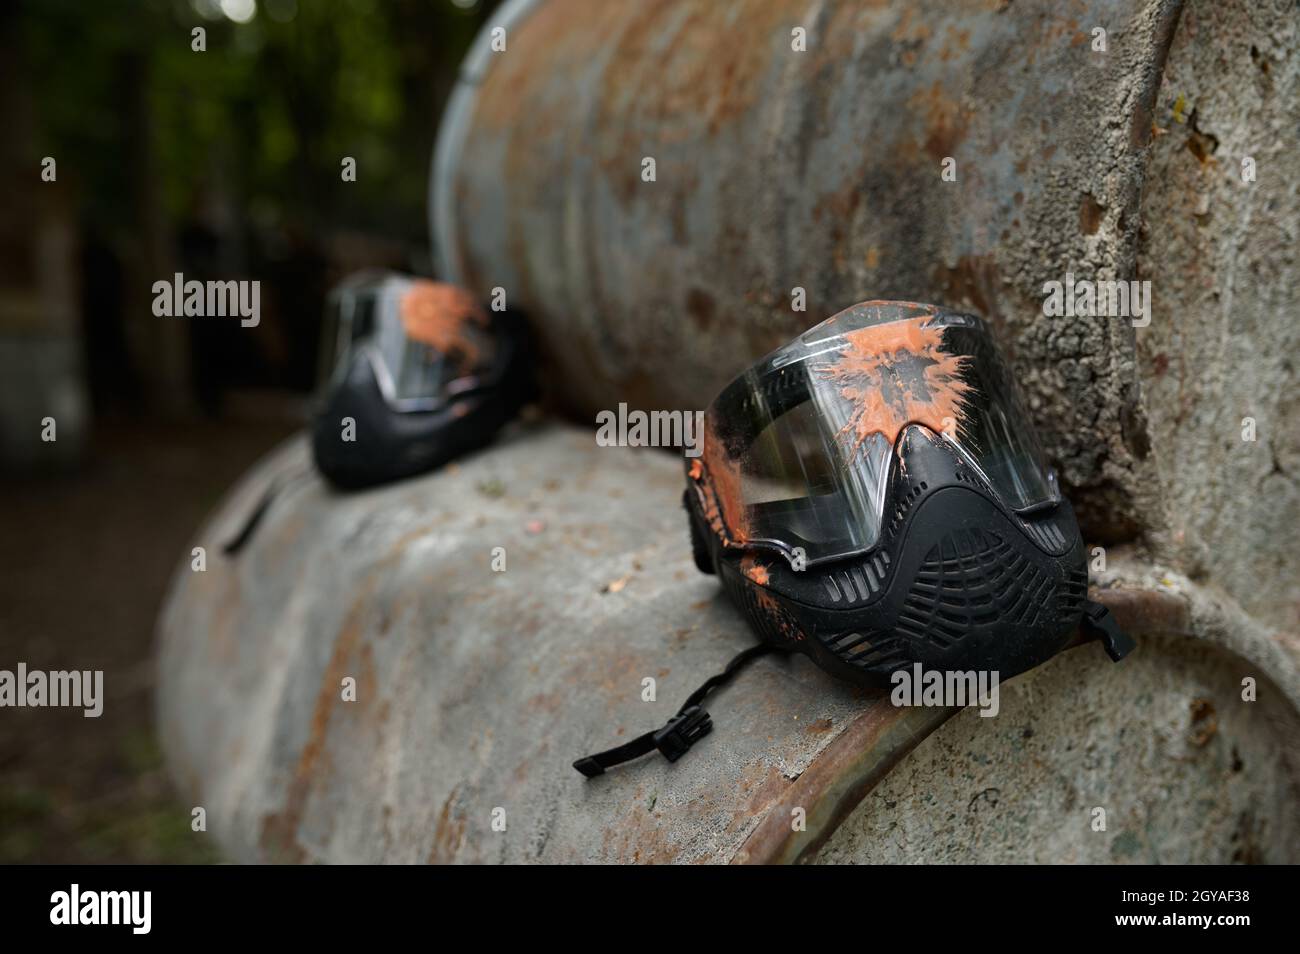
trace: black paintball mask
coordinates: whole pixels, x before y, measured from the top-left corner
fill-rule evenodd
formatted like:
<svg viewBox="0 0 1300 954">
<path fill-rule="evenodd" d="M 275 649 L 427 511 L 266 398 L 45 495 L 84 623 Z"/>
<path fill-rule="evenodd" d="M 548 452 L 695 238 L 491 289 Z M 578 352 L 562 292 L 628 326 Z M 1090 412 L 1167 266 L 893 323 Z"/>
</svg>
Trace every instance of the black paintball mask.
<svg viewBox="0 0 1300 954">
<path fill-rule="evenodd" d="M 453 285 L 393 274 L 363 274 L 331 292 L 320 365 L 325 382 L 312 423 L 312 445 L 317 468 L 336 486 L 349 489 L 365 487 L 422 473 L 490 442 L 500 428 L 536 395 L 526 324 L 516 314 L 487 312 L 469 293 Z"/>
<path fill-rule="evenodd" d="M 315 468 L 339 489 L 363 488 L 422 473 L 489 443 L 500 428 L 537 394 L 527 324 L 515 313 L 487 313 L 469 293 L 453 285 L 384 272 L 363 272 L 343 282 L 329 295 L 321 348 L 321 382 L 310 427 Z M 270 483 L 223 550 L 234 557 L 247 546 L 269 508 L 287 489 L 312 475 L 310 466 L 283 472 Z"/>
<path fill-rule="evenodd" d="M 715 575 L 761 639 L 695 692 L 667 725 L 617 748 L 578 760 L 574 767 L 589 777 L 655 748 L 673 762 L 711 729 L 711 718 L 700 706 L 707 692 L 765 651 L 802 652 L 833 676 L 884 690 L 900 668 L 946 672 L 995 671 L 1002 680 L 1046 662 L 1079 633 L 1102 640 L 1112 659 L 1120 659 L 1133 647 L 1102 605 L 1089 601 L 1085 550 L 1075 516 L 1046 462 L 1012 375 L 980 318 L 920 303 L 873 301 L 847 308 L 757 363 L 724 389 L 705 413 L 702 455 L 688 462 L 686 500 L 696 566 Z"/>
<path fill-rule="evenodd" d="M 1062 649 L 1084 623 L 1119 659 L 1132 644 L 1115 628 L 1104 607 L 1088 602 L 1085 551 L 1076 519 L 1044 457 L 1010 371 L 980 318 L 916 303 L 872 301 L 853 306 L 823 322 L 752 367 L 726 387 L 706 413 L 702 456 L 690 464 L 686 499 L 697 567 L 719 575 L 727 592 L 764 641 L 777 648 L 800 651 L 833 675 L 871 686 L 888 687 L 892 672 L 920 663 L 926 671 L 996 671 L 1004 679 L 1043 663 Z"/>
</svg>

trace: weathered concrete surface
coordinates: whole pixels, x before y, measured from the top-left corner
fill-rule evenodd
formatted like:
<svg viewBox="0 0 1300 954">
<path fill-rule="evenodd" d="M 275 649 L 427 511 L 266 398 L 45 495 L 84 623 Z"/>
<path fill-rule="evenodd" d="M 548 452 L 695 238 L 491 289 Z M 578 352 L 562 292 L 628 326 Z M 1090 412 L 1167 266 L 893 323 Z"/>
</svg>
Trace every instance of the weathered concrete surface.
<svg viewBox="0 0 1300 954">
<path fill-rule="evenodd" d="M 753 639 L 743 620 L 692 564 L 680 505 L 681 462 L 662 452 L 597 447 L 591 431 L 552 425 L 517 429 L 502 443 L 447 470 L 364 494 L 338 495 L 308 476 L 278 499 L 247 549 L 231 560 L 218 553 L 273 475 L 307 466 L 303 441 L 288 444 L 245 479 L 195 540 L 211 554 L 205 573 L 180 566 L 161 623 L 160 721 L 170 765 L 228 855 L 239 860 L 364 861 L 770 861 L 809 857 L 890 767 L 949 714 L 944 710 L 899 710 L 830 679 L 803 659 L 763 659 L 709 701 L 716 732 L 676 765 L 648 758 L 588 783 L 569 766 L 573 759 L 660 724 L 686 694 Z M 1211 792 L 1222 781 L 1218 756 L 1194 758 L 1150 735 L 1143 718 L 1160 715 L 1159 731 L 1197 697 L 1212 700 L 1222 729 L 1212 755 L 1231 738 L 1247 768 L 1233 775 L 1232 811 L 1253 818 L 1257 834 L 1295 831 L 1295 769 L 1275 755 L 1294 742 L 1294 711 L 1300 700 L 1295 649 L 1247 628 L 1237 648 L 1261 676 L 1261 717 L 1234 709 L 1224 684 L 1208 685 L 1207 666 L 1235 679 L 1235 655 L 1188 637 L 1137 666 L 1111 666 L 1095 644 L 1072 651 L 1033 681 L 1032 713 L 1010 686 L 1000 718 L 957 716 L 908 760 L 912 798 L 900 823 L 919 831 L 942 831 L 955 772 L 981 779 L 1002 765 L 1006 791 L 1052 789 L 1071 751 L 1090 750 L 1075 773 L 1098 778 L 1104 766 L 1140 762 L 1143 772 L 1117 773 L 1095 797 L 1124 818 L 1177 783 Z M 1129 580 L 1114 572 L 1104 592 L 1124 622 L 1139 632 L 1187 633 L 1197 612 L 1184 580 Z M 1007 825 L 1009 833 L 1069 831 L 1082 808 L 1047 798 L 1029 801 Z M 1002 858 L 1007 847 L 972 827 L 926 847 L 932 857 Z M 1208 836 L 1181 850 L 1196 861 L 1230 861 L 1225 842 Z M 1029 760 L 1005 742 L 1027 724 L 1051 759 Z M 1064 857 L 1088 847 L 1086 817 L 1076 837 L 1053 836 Z M 793 807 L 806 809 L 808 832 L 789 830 Z M 656 678 L 658 703 L 641 702 L 643 678 Z M 834 839 L 826 850 L 862 854 L 863 846 Z M 506 548 L 506 572 L 491 570 L 492 549 Z M 927 755 L 935 746 L 960 747 L 961 759 Z M 1293 838 L 1267 850 L 1280 859 L 1300 844 Z M 356 679 L 357 701 L 342 701 L 346 677 Z M 495 808 L 505 809 L 506 832 L 491 830 Z M 1080 783 L 1080 805 L 1095 793 Z"/>
<path fill-rule="evenodd" d="M 1242 702 L 1240 679 L 1260 675 L 1259 666 L 1183 639 L 1147 636 L 1136 653 L 1117 667 L 1098 652 L 1072 651 L 1005 686 L 998 718 L 980 718 L 975 709 L 961 712 L 898 765 L 833 835 L 816 859 L 820 862 L 1041 863 L 1294 863 L 1300 859 L 1300 807 L 1297 794 L 1299 726 L 1295 710 L 1275 684 L 1262 683 L 1258 703 Z M 1093 830 L 1096 808 L 1105 810 L 1105 831 Z"/>
<path fill-rule="evenodd" d="M 1300 523 L 1300 394 L 1295 363 L 1300 350 L 1300 274 L 1296 252 L 1300 239 L 1300 18 L 1293 3 L 1193 3 L 1185 10 L 1166 65 L 1143 210 L 1138 272 L 1152 283 L 1157 308 L 1150 326 L 1137 332 L 1138 360 L 1162 509 L 1154 542 L 1157 556 L 1230 591 L 1250 613 L 1272 625 L 1300 634 L 1300 575 L 1293 529 Z M 1257 440 L 1242 440 L 1243 418 L 1255 420 Z M 1256 181 L 1243 182 L 1243 159 L 1255 161 Z"/>
</svg>

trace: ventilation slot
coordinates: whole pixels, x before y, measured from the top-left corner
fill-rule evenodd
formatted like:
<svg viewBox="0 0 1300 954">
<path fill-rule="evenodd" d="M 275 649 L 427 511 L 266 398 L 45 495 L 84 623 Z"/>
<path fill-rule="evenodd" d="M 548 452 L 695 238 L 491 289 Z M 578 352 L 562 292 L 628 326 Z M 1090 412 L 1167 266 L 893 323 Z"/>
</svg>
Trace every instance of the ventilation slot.
<svg viewBox="0 0 1300 954">
<path fill-rule="evenodd" d="M 928 484 L 922 480 L 920 484 L 912 486 L 909 492 L 897 503 L 888 528 L 888 534 L 891 538 L 897 535 L 903 521 L 914 503 L 928 488 Z"/>
<path fill-rule="evenodd" d="M 1087 597 L 1087 570 L 1075 570 L 1070 572 L 1067 578 L 1057 594 L 1059 616 L 1066 617 L 1082 614 L 1083 604 Z"/>
<path fill-rule="evenodd" d="M 829 597 L 832 602 L 839 602 L 842 598 L 840 590 L 831 574 L 823 577 L 823 582 L 826 588 Z"/>
<path fill-rule="evenodd" d="M 1021 521 L 1021 525 L 1039 547 L 1051 553 L 1061 553 L 1067 548 L 1068 542 L 1065 535 L 1053 520 L 1034 523 Z"/>
<path fill-rule="evenodd" d="M 900 634 L 929 641 L 942 649 L 955 644 L 974 628 L 1005 622 L 1027 626 L 1036 624 L 1046 610 L 1060 607 L 1065 599 L 1081 605 L 1087 582 L 1068 584 L 1059 594 L 1051 579 L 994 534 L 974 529 L 954 532 L 929 551 L 909 590 L 895 627 Z"/>
<path fill-rule="evenodd" d="M 896 635 L 884 635 L 870 631 L 864 632 L 852 631 L 823 640 L 824 645 L 846 663 L 864 671 L 886 676 L 907 661 L 905 642 Z"/>
<path fill-rule="evenodd" d="M 884 586 L 887 570 L 890 560 L 887 554 L 881 552 L 860 563 L 847 568 L 829 571 L 821 578 L 830 601 L 838 603 L 842 600 L 851 603 L 865 601 L 878 595 Z"/>
</svg>

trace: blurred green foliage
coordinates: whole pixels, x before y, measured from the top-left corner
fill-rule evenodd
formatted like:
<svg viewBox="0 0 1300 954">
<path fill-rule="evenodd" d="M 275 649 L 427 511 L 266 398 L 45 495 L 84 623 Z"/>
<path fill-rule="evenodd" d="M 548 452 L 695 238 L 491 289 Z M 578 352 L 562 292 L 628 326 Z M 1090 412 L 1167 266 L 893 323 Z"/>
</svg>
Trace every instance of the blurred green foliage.
<svg viewBox="0 0 1300 954">
<path fill-rule="evenodd" d="M 399 265 L 428 248 L 427 180 L 438 119 L 464 53 L 493 3 L 483 0 L 468 11 L 450 0 L 256 0 L 251 20 L 235 23 L 210 0 L 0 0 L 0 39 L 20 80 L 1 98 L 16 167 L 34 171 L 44 155 L 57 158 L 59 186 L 17 211 L 74 226 L 82 250 L 54 261 L 57 273 L 79 283 L 86 360 L 97 386 L 96 416 L 118 399 L 135 428 L 146 406 L 133 382 L 159 380 L 140 371 L 169 361 L 174 380 L 192 376 L 199 396 L 217 394 L 227 383 L 306 388 L 314 367 L 315 337 L 327 282 L 355 263 L 329 239 L 341 232 L 361 233 Z M 191 832 L 191 806 L 178 800 L 167 779 L 147 706 L 135 705 L 109 721 L 75 719 L 68 728 L 0 739 L 7 760 L 0 781 L 0 863 L 46 861 L 191 862 L 217 859 L 212 834 Z M 234 326 L 159 323 L 148 311 L 148 291 L 163 265 L 266 280 L 266 320 L 253 336 Z M 149 631 L 137 618 L 152 616 L 165 581 L 134 571 L 113 585 L 115 602 L 133 609 L 105 625 L 88 586 L 76 588 L 85 624 L 65 627 L 60 647 L 91 639 L 146 656 Z M 220 449 L 196 451 L 181 480 L 168 463 L 171 515 L 160 526 L 189 526 L 251 456 L 219 480 L 213 458 L 224 460 L 252 439 L 247 421 L 229 427 Z M 139 531 L 131 553 L 165 552 L 177 545 L 160 530 L 122 516 L 117 540 Z M 139 484 L 84 484 L 107 516 L 131 513 L 121 502 L 139 497 Z M 50 503 L 48 532 L 58 539 L 83 539 L 85 511 Z M 105 444 L 133 463 L 88 470 L 97 480 L 136 472 L 147 451 L 123 450 L 116 437 Z M 21 288 L 40 272 L 32 261 L 12 270 L 9 284 Z M 35 225 L 11 229 L 15 250 L 32 248 Z M 341 182 L 341 159 L 356 158 L 357 181 Z M 167 344 L 174 329 L 187 336 L 179 356 Z M 205 52 L 192 50 L 192 29 L 205 29 Z M 33 618 L 46 619 L 46 607 L 28 602 Z M 170 390 L 153 405 L 173 411 Z M 21 198 L 26 188 L 16 176 L 9 179 Z M 141 445 L 153 452 L 156 434 Z"/>
<path fill-rule="evenodd" d="M 233 200 L 256 226 L 274 226 L 287 219 L 311 228 L 324 223 L 376 232 L 397 239 L 426 241 L 426 185 L 438 114 L 466 49 L 491 4 L 483 1 L 468 11 L 450 0 L 259 0 L 249 23 L 236 23 L 221 14 L 216 0 L 31 0 L 19 16 L 27 68 L 33 82 L 38 154 L 60 156 L 60 170 L 77 185 L 83 212 L 112 228 L 130 221 L 142 178 L 160 188 L 167 217 L 176 221 L 213 190 Z M 342 157 L 357 159 L 358 181 L 338 189 Z M 191 30 L 206 30 L 206 52 L 193 51 Z"/>
<path fill-rule="evenodd" d="M 0 782 L 0 864 L 36 863 L 72 857 L 90 863 L 210 863 L 220 860 L 212 834 L 192 831 L 190 810 L 171 796 L 165 781 L 161 754 L 152 731 L 135 728 L 116 741 L 122 750 L 113 756 L 115 771 L 102 777 L 102 784 L 89 791 L 69 784 L 44 788 L 30 781 L 17 785 Z"/>
</svg>

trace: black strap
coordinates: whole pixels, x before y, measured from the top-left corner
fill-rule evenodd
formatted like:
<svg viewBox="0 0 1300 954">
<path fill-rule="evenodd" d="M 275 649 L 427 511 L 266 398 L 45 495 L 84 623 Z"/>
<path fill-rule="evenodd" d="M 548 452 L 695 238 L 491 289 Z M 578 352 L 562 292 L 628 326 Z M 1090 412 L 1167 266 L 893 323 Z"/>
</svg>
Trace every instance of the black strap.
<svg viewBox="0 0 1300 954">
<path fill-rule="evenodd" d="M 727 682 L 750 661 L 777 650 L 772 646 L 761 644 L 742 651 L 730 660 L 723 671 L 709 678 L 687 698 L 676 714 L 661 728 L 644 734 L 623 745 L 579 759 L 572 766 L 588 778 L 603 774 L 606 769 L 639 757 L 657 749 L 670 762 L 675 762 L 690 749 L 693 744 L 712 730 L 711 716 L 699 706 L 711 690 Z"/>
<path fill-rule="evenodd" d="M 1084 613 L 1081 624 L 1087 634 L 1101 641 L 1107 653 L 1114 662 L 1119 662 L 1135 648 L 1136 644 L 1133 638 L 1123 631 L 1110 613 L 1107 607 L 1095 601 L 1084 600 Z"/>
<path fill-rule="evenodd" d="M 300 469 L 288 472 L 283 472 L 275 477 L 268 486 L 254 508 L 245 519 L 236 535 L 223 546 L 223 552 L 228 556 L 236 556 L 248 542 L 273 502 L 280 492 L 297 480 L 311 473 L 311 468 Z"/>
</svg>

